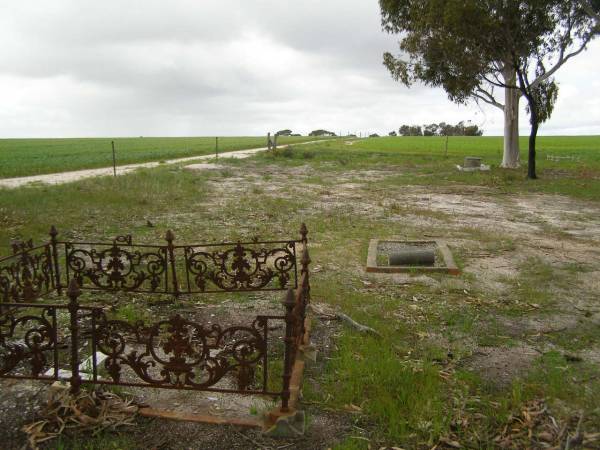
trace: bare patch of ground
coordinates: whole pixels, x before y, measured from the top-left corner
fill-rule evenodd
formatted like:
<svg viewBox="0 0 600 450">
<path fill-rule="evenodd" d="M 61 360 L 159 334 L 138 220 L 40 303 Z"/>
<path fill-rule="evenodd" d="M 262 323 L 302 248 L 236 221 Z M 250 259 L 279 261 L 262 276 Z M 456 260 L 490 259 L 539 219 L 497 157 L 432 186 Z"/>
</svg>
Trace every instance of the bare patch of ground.
<svg viewBox="0 0 600 450">
<path fill-rule="evenodd" d="M 502 332 L 510 336 L 521 338 L 533 335 L 548 333 L 553 333 L 560 332 L 576 328 L 583 318 L 579 318 L 577 314 L 568 315 L 566 314 L 553 314 L 549 315 L 530 317 L 498 317 L 497 320 L 502 327 Z"/>
<path fill-rule="evenodd" d="M 475 371 L 486 381 L 500 388 L 507 387 L 516 378 L 526 374 L 534 361 L 541 354 L 532 347 L 527 345 L 521 345 L 513 347 L 478 347 L 472 356 L 465 361 L 465 366 L 470 369 Z"/>
<path fill-rule="evenodd" d="M 390 223 L 390 237 L 406 238 L 411 235 L 402 234 L 402 229 L 419 230 L 419 237 L 443 237 L 462 262 L 467 279 L 461 279 L 460 289 L 426 276 L 364 274 L 364 261 L 348 260 L 342 265 L 328 263 L 326 254 L 319 268 L 321 272 L 348 273 L 363 289 L 385 293 L 388 288 L 407 286 L 419 286 L 436 292 L 441 301 L 447 292 L 464 296 L 464 301 L 471 302 L 471 291 L 478 292 L 478 301 L 488 305 L 500 303 L 519 285 L 522 267 L 532 258 L 551 267 L 565 282 L 551 294 L 554 312 L 549 315 L 544 306 L 539 306 L 539 314 L 531 310 L 526 317 L 496 316 L 500 334 L 518 341 L 514 347 L 488 347 L 478 350 L 468 365 L 486 378 L 505 386 L 513 378 L 528 372 L 532 361 L 548 346 L 540 342 L 532 343 L 530 338 L 548 333 L 559 333 L 575 329 L 583 315 L 583 311 L 600 312 L 600 301 L 593 293 L 600 291 L 597 274 L 600 267 L 600 251 L 596 243 L 600 235 L 600 205 L 593 203 L 554 195 L 538 194 L 518 194 L 504 195 L 492 188 L 465 186 L 427 187 L 387 185 L 385 179 L 398 175 L 392 170 L 338 171 L 334 174 L 313 173 L 308 166 L 292 167 L 256 166 L 241 177 L 229 178 L 212 184 L 218 199 L 226 204 L 238 192 L 251 188 L 271 197 L 301 198 L 309 205 L 298 213 L 304 217 L 338 214 Z M 401 317 L 410 323 L 414 322 L 411 312 L 402 312 Z M 577 270 L 576 264 L 585 264 L 586 270 Z M 490 331 L 492 341 L 498 338 Z"/>
</svg>

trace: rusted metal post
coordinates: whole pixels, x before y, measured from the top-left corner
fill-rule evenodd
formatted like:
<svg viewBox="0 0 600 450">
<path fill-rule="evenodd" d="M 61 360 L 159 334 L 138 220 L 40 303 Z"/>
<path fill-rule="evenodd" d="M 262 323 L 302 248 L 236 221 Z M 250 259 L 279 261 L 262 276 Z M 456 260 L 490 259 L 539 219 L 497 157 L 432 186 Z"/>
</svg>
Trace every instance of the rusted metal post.
<svg viewBox="0 0 600 450">
<path fill-rule="evenodd" d="M 311 261 L 306 243 L 302 252 L 301 261 L 301 275 L 302 285 L 298 288 L 302 290 L 301 302 L 302 300 L 301 309 L 301 325 L 302 339 L 304 339 L 305 329 L 306 310 L 308 305 L 310 302 L 310 291 L 309 270 L 309 266 Z"/>
<path fill-rule="evenodd" d="M 78 314 L 79 306 L 78 299 L 81 294 L 80 288 L 75 278 L 70 281 L 67 291 L 67 294 L 69 298 L 68 308 L 70 316 L 71 348 L 71 378 L 70 382 L 71 386 L 71 394 L 75 394 L 79 393 L 81 382 L 81 377 L 79 371 L 79 357 L 78 353 L 79 347 L 79 333 Z"/>
<path fill-rule="evenodd" d="M 179 297 L 179 288 L 175 263 L 174 251 L 174 247 L 173 242 L 175 238 L 174 233 L 169 229 L 166 234 L 165 238 L 167 242 L 167 248 L 169 261 L 171 266 L 173 282 L 174 292 L 175 297 Z"/>
<path fill-rule="evenodd" d="M 301 274 L 308 273 L 308 267 L 311 262 L 310 256 L 309 255 L 308 248 L 305 246 L 303 249 L 301 259 Z"/>
<path fill-rule="evenodd" d="M 305 223 L 302 223 L 300 228 L 301 240 L 304 245 L 308 244 L 307 243 L 307 239 L 308 231 L 307 227 Z"/>
<path fill-rule="evenodd" d="M 290 387 L 290 383 L 294 353 L 294 315 L 293 311 L 295 302 L 294 301 L 294 293 L 292 289 L 288 289 L 285 300 L 282 302 L 285 308 L 285 323 L 286 321 L 284 342 L 285 346 L 283 379 L 282 402 L 281 412 L 289 412 Z"/>
<path fill-rule="evenodd" d="M 57 238 L 58 232 L 55 226 L 52 225 L 49 233 L 50 237 L 50 241 L 52 250 L 52 261 L 54 268 L 54 272 L 56 288 L 58 295 L 62 295 L 62 289 L 60 275 L 60 268 L 58 262 L 58 251 Z"/>
<path fill-rule="evenodd" d="M 305 329 L 306 308 L 310 300 L 309 266 L 311 260 L 308 252 L 307 241 L 308 230 L 306 224 L 302 222 L 300 230 L 301 238 L 303 244 L 303 248 L 300 262 L 301 264 L 301 276 L 302 284 L 299 288 L 302 292 L 301 319 L 302 317 L 301 329 L 304 337 Z"/>
</svg>

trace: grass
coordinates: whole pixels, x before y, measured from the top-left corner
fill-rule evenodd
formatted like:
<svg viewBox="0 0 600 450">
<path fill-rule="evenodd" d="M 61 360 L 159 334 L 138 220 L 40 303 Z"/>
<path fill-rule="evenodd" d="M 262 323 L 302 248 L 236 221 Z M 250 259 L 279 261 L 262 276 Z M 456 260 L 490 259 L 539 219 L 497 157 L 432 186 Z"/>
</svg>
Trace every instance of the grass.
<svg viewBox="0 0 600 450">
<path fill-rule="evenodd" d="M 137 138 L 96 138 L 74 139 L 0 139 L 0 178 L 6 178 L 113 166 L 111 141 L 115 142 L 117 165 L 155 161 L 210 154 L 215 153 L 215 137 L 139 137 Z M 266 137 L 220 137 L 218 143 L 220 152 L 266 147 Z M 314 137 L 279 137 L 277 143 L 284 144 L 318 140 Z"/>
<path fill-rule="evenodd" d="M 321 172 L 335 172 L 351 170 L 396 170 L 397 176 L 388 180 L 394 184 L 438 186 L 464 183 L 469 185 L 499 189 L 507 193 L 516 192 L 540 192 L 565 195 L 591 200 L 600 199 L 600 136 L 579 136 L 575 137 L 539 137 L 537 167 L 539 179 L 534 181 L 526 180 L 527 143 L 524 137 L 521 141 L 523 168 L 508 171 L 499 167 L 502 160 L 502 139 L 498 137 L 450 137 L 447 155 L 445 151 L 445 138 L 433 137 L 395 137 L 373 138 L 356 141 L 350 146 L 343 139 L 288 149 L 278 154 L 261 154 L 258 158 L 264 163 L 283 163 L 289 166 L 298 166 L 307 164 Z M 465 156 L 481 156 L 485 164 L 491 165 L 491 172 L 464 173 L 456 170 L 456 165 L 462 164 Z M 576 160 L 551 161 L 546 159 L 546 155 L 573 156 Z M 312 157 L 306 158 L 308 152 Z"/>
<path fill-rule="evenodd" d="M 579 314 L 565 309 L 566 300 L 592 294 L 572 278 L 600 271 L 599 261 L 591 257 L 585 262 L 559 262 L 562 250 L 546 253 L 511 230 L 498 230 L 479 225 L 476 216 L 455 214 L 430 207 L 426 201 L 409 202 L 429 192 L 471 197 L 503 206 L 515 227 L 539 226 L 532 236 L 564 241 L 566 250 L 571 245 L 594 246 L 594 241 L 572 236 L 528 212 L 511 211 L 513 198 L 530 193 L 556 193 L 572 200 L 576 212 L 581 198 L 591 213 L 576 220 L 593 220 L 599 205 L 600 138 L 542 138 L 542 151 L 579 156 L 580 161 L 552 162 L 540 157 L 540 181 L 525 181 L 525 169 L 503 171 L 496 167 L 500 160 L 499 140 L 492 138 L 452 138 L 446 159 L 440 138 L 385 138 L 356 141 L 351 147 L 341 140 L 310 145 L 241 161 L 227 161 L 223 171 L 189 172 L 176 165 L 137 172 L 116 178 L 99 178 L 53 187 L 33 186 L 0 192 L 0 253 L 7 254 L 9 239 L 33 237 L 37 242 L 46 238 L 50 223 L 56 224 L 63 237 L 110 239 L 118 234 L 132 233 L 136 242 L 158 242 L 170 228 L 179 242 L 233 240 L 257 236 L 267 239 L 296 237 L 300 221 L 308 222 L 312 267 L 320 266 L 311 279 L 312 301 L 335 307 L 382 334 L 380 339 L 360 334 L 345 325 L 315 321 L 315 336 L 330 335 L 330 347 L 315 366 L 308 365 L 304 395 L 313 415 L 329 413 L 350 424 L 346 432 L 329 436 L 331 449 L 362 449 L 383 447 L 430 448 L 446 438 L 460 441 L 464 448 L 493 448 L 494 435 L 506 425 L 509 416 L 531 399 L 545 398 L 558 420 L 568 421 L 580 408 L 585 411 L 585 432 L 599 431 L 600 413 L 598 366 L 584 356 L 600 346 L 598 327 L 590 321 L 564 331 L 535 332 L 508 329 L 530 319 L 543 320 L 552 314 Z M 465 273 L 458 279 L 435 274 L 422 282 L 396 283 L 387 278 L 369 278 L 362 270 L 370 237 L 391 238 L 401 235 L 405 240 L 437 235 L 456 242 L 452 250 Z M 469 365 L 478 347 L 508 348 L 518 346 L 533 346 L 538 350 L 528 370 L 506 386 L 497 386 Z M 486 271 L 474 272 L 473 262 L 499 256 L 509 261 L 516 274 L 503 280 L 505 292 L 489 288 L 482 279 Z M 493 166 L 491 173 L 469 174 L 457 172 L 453 166 L 469 155 L 480 155 Z M 120 318 L 135 322 L 141 315 L 128 305 L 114 312 Z M 116 435 L 114 445 L 126 448 L 131 444 Z M 280 374 L 276 360 L 270 369 Z M 114 444 L 98 439 L 107 449 Z M 357 186 L 352 190 L 343 187 L 351 182 Z M 580 361 L 567 355 L 582 355 Z"/>
<path fill-rule="evenodd" d="M 104 432 L 96 436 L 91 437 L 89 436 L 59 437 L 54 448 L 57 450 L 132 450 L 140 447 L 137 447 L 133 440 L 124 433 L 117 434 L 116 436 L 114 432 Z"/>
</svg>

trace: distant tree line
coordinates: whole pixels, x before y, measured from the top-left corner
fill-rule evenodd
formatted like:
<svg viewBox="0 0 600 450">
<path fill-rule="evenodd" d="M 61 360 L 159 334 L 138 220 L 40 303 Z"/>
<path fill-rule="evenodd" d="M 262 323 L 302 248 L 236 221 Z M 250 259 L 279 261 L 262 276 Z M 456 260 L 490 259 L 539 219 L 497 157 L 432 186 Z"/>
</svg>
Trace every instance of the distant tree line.
<svg viewBox="0 0 600 450">
<path fill-rule="evenodd" d="M 328 131 L 323 129 L 317 129 L 309 133 L 309 136 L 335 136 L 337 135 L 333 132 Z M 291 132 L 293 131 L 289 129 L 282 129 L 284 130 L 280 130 L 275 133 L 276 136 L 301 136 L 301 134 Z"/>
<path fill-rule="evenodd" d="M 476 125 L 466 125 L 464 121 L 462 121 L 457 124 L 453 125 L 442 122 L 438 124 L 434 123 L 421 126 L 419 125 L 402 125 L 399 129 L 399 134 L 402 136 L 482 136 L 484 131 Z M 396 136 L 396 132 L 394 130 L 388 134 L 391 136 Z"/>
<path fill-rule="evenodd" d="M 309 136 L 330 136 L 332 137 L 337 135 L 333 132 L 322 129 L 317 129 L 319 130 L 313 130 L 310 134 L 309 132 Z"/>
<path fill-rule="evenodd" d="M 280 130 L 274 134 L 277 136 L 301 136 L 301 134 L 297 133 L 293 133 L 292 130 L 288 129 L 283 129 L 285 130 Z"/>
</svg>

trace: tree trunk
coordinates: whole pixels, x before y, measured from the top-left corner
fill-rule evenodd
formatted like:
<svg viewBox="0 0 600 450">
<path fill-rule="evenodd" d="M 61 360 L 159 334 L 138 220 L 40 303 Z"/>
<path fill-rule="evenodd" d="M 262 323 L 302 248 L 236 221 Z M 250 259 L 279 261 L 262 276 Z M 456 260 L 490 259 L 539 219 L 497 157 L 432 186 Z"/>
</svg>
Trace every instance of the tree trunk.
<svg viewBox="0 0 600 450">
<path fill-rule="evenodd" d="M 536 168 L 536 139 L 539 126 L 537 115 L 532 109 L 531 114 L 532 114 L 531 121 L 531 130 L 529 139 L 528 160 L 528 170 L 527 179 L 537 179 Z"/>
<path fill-rule="evenodd" d="M 510 88 L 505 88 L 504 121 L 504 144 L 503 159 L 501 167 L 506 168 L 518 168 L 520 165 L 519 127 L 519 102 L 521 94 L 518 89 Z M 515 73 L 503 73 L 506 85 L 516 85 L 516 77 Z"/>
</svg>

